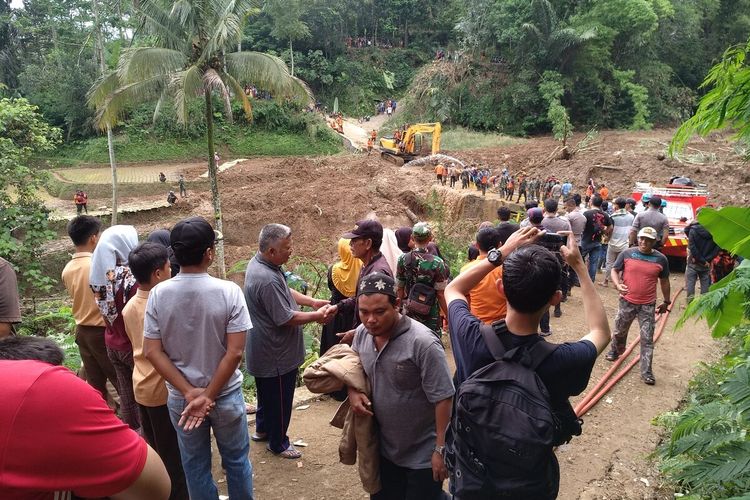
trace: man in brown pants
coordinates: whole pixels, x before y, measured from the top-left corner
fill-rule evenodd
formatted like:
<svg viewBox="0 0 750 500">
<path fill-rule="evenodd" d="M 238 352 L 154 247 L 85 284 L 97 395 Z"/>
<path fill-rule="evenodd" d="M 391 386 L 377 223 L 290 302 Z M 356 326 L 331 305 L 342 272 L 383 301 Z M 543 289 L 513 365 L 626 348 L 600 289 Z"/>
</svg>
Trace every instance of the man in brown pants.
<svg viewBox="0 0 750 500">
<path fill-rule="evenodd" d="M 97 244 L 101 228 L 101 221 L 93 216 L 83 215 L 74 218 L 67 224 L 67 232 L 74 244 L 76 252 L 62 271 L 62 280 L 73 301 L 72 311 L 76 324 L 76 340 L 85 369 L 85 377 L 88 383 L 102 394 L 103 399 L 107 400 L 107 391 L 106 386 L 107 378 L 118 389 L 115 371 L 107 355 L 104 339 L 105 322 L 96 304 L 94 295 L 89 285 L 89 275 L 92 253 Z"/>
</svg>

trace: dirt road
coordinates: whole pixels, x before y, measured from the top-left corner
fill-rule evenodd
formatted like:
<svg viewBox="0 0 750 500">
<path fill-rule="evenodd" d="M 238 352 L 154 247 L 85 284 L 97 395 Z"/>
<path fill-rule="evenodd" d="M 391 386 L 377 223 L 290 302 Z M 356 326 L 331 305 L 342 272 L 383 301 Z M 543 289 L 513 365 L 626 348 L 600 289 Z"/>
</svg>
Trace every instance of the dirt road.
<svg viewBox="0 0 750 500">
<path fill-rule="evenodd" d="M 425 218 L 431 217 L 425 201 L 436 180 L 430 168 L 399 168 L 374 156 L 347 154 L 321 158 L 255 158 L 238 164 L 220 175 L 227 266 L 252 256 L 257 249 L 257 236 L 263 224 L 276 221 L 293 227 L 295 263 L 309 259 L 333 263 L 337 238 L 357 220 L 375 214 L 387 228 L 410 224 L 406 208 Z M 636 372 L 627 377 L 585 417 L 584 434 L 558 450 L 561 466 L 561 498 L 671 498 L 671 492 L 661 490 L 659 476 L 646 459 L 659 441 L 659 430 L 650 424 L 652 418 L 679 405 L 697 362 L 711 360 L 718 350 L 703 325 L 689 325 L 684 331 L 672 332 L 670 327 L 655 349 L 656 387 L 643 386 Z M 646 133 L 603 132 L 597 149 L 579 153 L 572 161 L 543 163 L 557 144 L 550 138 L 534 139 L 519 145 L 454 153 L 462 159 L 496 167 L 507 164 L 514 172 L 525 168 L 531 176 L 554 175 L 574 180 L 579 191 L 591 174 L 607 182 L 613 194 L 628 194 L 634 180 L 661 182 L 672 174 L 685 173 L 710 186 L 711 199 L 720 203 L 747 204 L 750 178 L 727 149 L 723 138 L 705 140 L 695 146 L 715 153 L 716 159 L 701 165 L 663 161 L 657 158 L 670 131 L 654 131 Z M 251 444 L 259 499 L 331 499 L 365 498 L 354 467 L 339 465 L 337 452 L 339 432 L 327 424 L 337 404 L 322 400 L 294 414 L 289 437 L 307 442 L 300 468 L 296 462 L 275 458 L 259 444 Z M 210 192 L 197 190 L 170 209 L 158 209 L 130 218 L 141 234 L 170 225 L 189 214 L 212 218 Z M 447 230 L 465 236 L 484 218 L 494 219 L 492 210 L 483 203 L 469 203 L 470 193 L 442 188 L 453 193 L 442 207 Z M 563 307 L 564 317 L 552 320 L 553 342 L 576 340 L 585 333 L 578 290 Z M 197 179 L 206 169 L 202 161 L 179 168 L 188 180 Z M 613 290 L 600 288 L 611 321 L 616 313 L 616 296 Z M 609 364 L 601 358 L 596 364 L 592 385 Z M 683 275 L 673 276 L 673 290 L 681 285 Z M 90 206 L 104 205 L 107 200 L 90 200 Z M 159 165 L 150 165 L 150 172 L 160 172 Z M 241 283 L 241 273 L 231 277 Z M 678 308 L 669 322 L 673 326 Z M 453 211 L 452 204 L 465 208 Z M 488 194 L 491 202 L 500 202 Z"/>
<path fill-rule="evenodd" d="M 691 325 L 677 332 L 672 329 L 681 310 L 679 302 L 661 339 L 656 345 L 654 360 L 655 386 L 649 387 L 641 383 L 637 367 L 620 382 L 600 403 L 584 416 L 584 433 L 557 450 L 561 471 L 560 499 L 597 499 L 672 498 L 672 492 L 663 486 L 660 477 L 648 458 L 661 439 L 660 429 L 651 424 L 652 418 L 677 407 L 698 362 L 713 359 L 717 354 L 718 348 L 703 324 Z M 327 424 L 338 406 L 336 401 L 323 397 L 310 403 L 309 409 L 294 410 L 289 435 L 293 441 L 301 439 L 310 446 L 301 449 L 305 455 L 298 461 L 280 459 L 267 452 L 262 443 L 251 443 L 255 479 L 255 490 L 258 499 L 342 500 L 367 498 L 360 485 L 355 466 L 344 466 L 337 461 L 340 431 Z M 552 319 L 553 335 L 548 339 L 554 342 L 575 341 L 585 333 L 579 289 L 575 289 L 574 294 L 563 306 L 563 317 Z M 617 297 L 614 289 L 600 289 L 611 324 L 616 312 Z M 589 388 L 593 386 L 610 365 L 601 355 L 596 364 Z M 672 277 L 673 291 L 682 286 L 685 278 L 681 273 Z M 635 337 L 638 328 L 635 324 L 631 329 L 631 339 Z"/>
</svg>

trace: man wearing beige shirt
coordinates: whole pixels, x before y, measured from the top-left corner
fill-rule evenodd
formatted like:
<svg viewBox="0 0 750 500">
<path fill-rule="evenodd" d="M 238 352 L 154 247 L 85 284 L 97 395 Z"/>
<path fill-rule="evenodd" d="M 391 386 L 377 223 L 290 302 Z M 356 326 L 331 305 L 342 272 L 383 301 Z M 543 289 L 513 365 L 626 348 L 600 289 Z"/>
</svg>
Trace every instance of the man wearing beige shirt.
<svg viewBox="0 0 750 500">
<path fill-rule="evenodd" d="M 123 318 L 126 333 L 131 342 L 133 350 L 134 367 L 132 379 L 134 396 L 139 410 L 144 438 L 159 455 L 164 463 L 172 483 L 170 500 L 189 499 L 176 433 L 170 419 L 167 403 L 168 393 L 165 380 L 156 370 L 143 353 L 145 313 L 149 294 L 152 288 L 161 282 L 171 278 L 171 269 L 166 247 L 156 242 L 144 242 L 131 251 L 128 260 L 130 268 L 139 286 L 135 296 L 130 299 L 123 309 Z"/>
<path fill-rule="evenodd" d="M 104 338 L 105 322 L 95 301 L 94 295 L 89 285 L 89 276 L 92 253 L 96 247 L 101 229 L 101 220 L 84 214 L 73 219 L 67 224 L 67 232 L 73 242 L 76 251 L 62 272 L 62 280 L 73 301 L 72 311 L 76 324 L 76 340 L 85 369 L 87 382 L 102 394 L 103 399 L 107 400 L 106 382 L 108 378 L 119 393 L 115 371 L 107 355 Z"/>
</svg>

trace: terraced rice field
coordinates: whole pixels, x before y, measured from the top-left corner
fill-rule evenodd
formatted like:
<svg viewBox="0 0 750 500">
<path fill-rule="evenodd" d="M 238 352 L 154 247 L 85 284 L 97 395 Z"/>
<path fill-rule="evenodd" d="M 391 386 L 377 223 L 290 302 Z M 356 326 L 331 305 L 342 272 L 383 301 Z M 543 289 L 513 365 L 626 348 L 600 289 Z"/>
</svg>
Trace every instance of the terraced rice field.
<svg viewBox="0 0 750 500">
<path fill-rule="evenodd" d="M 119 183 L 153 183 L 158 182 L 158 178 L 159 172 L 164 172 L 167 178 L 167 182 L 176 182 L 179 176 L 179 173 L 185 169 L 185 164 L 180 164 L 166 165 L 163 164 L 159 165 L 148 165 L 126 166 L 118 167 L 117 171 Z M 111 184 L 111 170 L 107 167 L 87 167 L 85 168 L 72 168 L 55 170 L 55 173 L 64 181 L 73 183 L 88 184 Z"/>
</svg>

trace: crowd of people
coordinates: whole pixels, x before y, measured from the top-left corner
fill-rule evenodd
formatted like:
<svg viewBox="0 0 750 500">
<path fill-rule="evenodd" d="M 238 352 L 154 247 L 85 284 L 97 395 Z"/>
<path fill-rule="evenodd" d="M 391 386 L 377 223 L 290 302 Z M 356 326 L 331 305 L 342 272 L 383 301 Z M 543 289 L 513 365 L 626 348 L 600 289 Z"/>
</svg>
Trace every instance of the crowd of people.
<svg viewBox="0 0 750 500">
<path fill-rule="evenodd" d="M 302 457 L 287 435 L 298 374 L 306 356 L 301 327 L 314 321 L 323 325 L 319 359 L 305 370 L 303 378 L 309 389 L 345 401 L 332 423 L 343 428 L 340 461 L 357 465 L 363 488 L 376 500 L 412 498 L 441 499 L 446 478 L 454 498 L 556 498 L 559 486 L 559 468 L 553 449 L 583 431 L 568 399 L 586 389 L 595 360 L 608 346 L 607 361 L 622 356 L 632 321 L 639 321 L 641 379 L 648 386 L 656 383 L 652 364 L 655 315 L 668 309 L 672 299 L 667 259 L 658 250 L 670 234 L 659 196 L 650 196 L 641 208 L 631 199 L 617 197 L 610 205 L 600 193 L 590 192 L 588 202 L 552 177 L 538 186 L 535 179 L 526 184 L 531 197 L 544 195 L 544 203 L 529 202 L 524 220 L 514 222 L 508 206 L 498 208 L 498 223 L 483 222 L 468 250 L 469 262 L 453 277 L 428 222 L 391 231 L 375 220 L 360 220 L 337 241 L 338 261 L 328 268 L 329 299 L 313 298 L 290 287 L 284 268 L 293 251 L 293 229 L 278 223 L 265 224 L 259 234 L 257 251 L 247 264 L 243 287 L 208 275 L 221 234 L 200 216 L 182 220 L 169 230 L 154 231 L 141 243 L 134 226 L 116 225 L 103 230 L 99 219 L 83 214 L 72 219 L 66 228 L 76 250 L 61 276 L 70 297 L 87 385 L 61 366 L 62 352 L 48 339 L 13 336 L 13 324 L 21 321 L 14 275 L 8 263 L 0 259 L 0 361 L 0 375 L 15 381 L 1 389 L 0 432 L 6 452 L 0 460 L 0 487 L 5 498 L 87 496 L 125 498 L 218 498 L 217 479 L 212 474 L 211 441 L 218 446 L 230 499 L 253 499 L 253 469 L 249 458 L 250 442 L 264 443 L 270 453 L 285 460 Z M 707 231 L 695 221 L 689 225 L 688 297 L 692 299 L 697 280 L 704 294 L 721 252 Z M 573 288 L 580 287 L 583 335 L 578 342 L 549 343 L 551 313 L 558 318 Z M 612 282 L 620 296 L 613 333 L 595 283 L 602 264 L 606 270 L 601 286 Z M 437 179 L 452 182 L 489 184 L 489 170 L 449 166 Z M 242 359 L 257 388 L 257 408 L 243 401 Z M 511 395 L 486 380 L 513 379 L 525 390 Z M 449 336 L 456 370 L 450 372 L 444 345 Z M 253 433 L 248 430 L 247 413 L 257 412 Z M 114 400 L 119 399 L 119 420 L 113 412 Z M 107 381 L 116 389 L 116 398 L 107 390 Z"/>
<path fill-rule="evenodd" d="M 390 117 L 396 111 L 397 105 L 397 101 L 394 99 L 388 99 L 377 102 L 375 106 L 375 114 L 380 115 L 384 114 Z"/>
<path fill-rule="evenodd" d="M 345 44 L 347 48 L 362 48 L 376 46 L 376 47 L 385 48 L 403 47 L 403 40 L 399 40 L 395 43 L 388 40 L 378 40 L 374 38 L 369 38 L 365 36 L 359 36 L 353 37 L 349 36 L 344 39 Z"/>
</svg>

